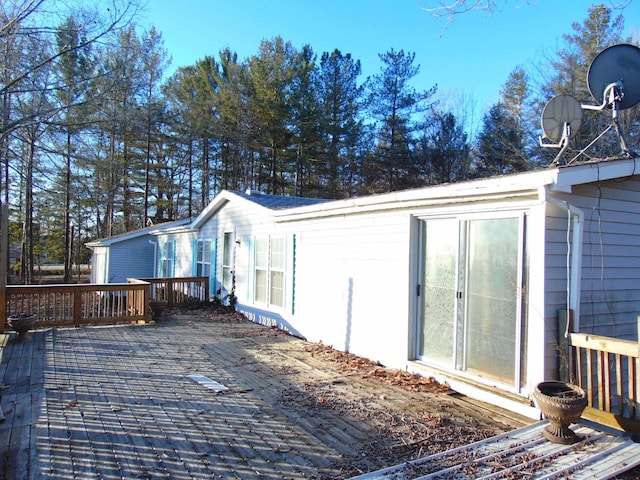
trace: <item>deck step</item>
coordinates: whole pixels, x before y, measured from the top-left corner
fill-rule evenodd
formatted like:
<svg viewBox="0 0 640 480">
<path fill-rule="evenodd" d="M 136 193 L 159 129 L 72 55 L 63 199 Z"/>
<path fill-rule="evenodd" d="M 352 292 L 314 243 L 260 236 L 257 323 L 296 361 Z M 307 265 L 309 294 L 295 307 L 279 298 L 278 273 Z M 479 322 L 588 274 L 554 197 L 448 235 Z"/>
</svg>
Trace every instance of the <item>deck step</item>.
<svg viewBox="0 0 640 480">
<path fill-rule="evenodd" d="M 574 445 L 560 445 L 549 442 L 541 435 L 548 422 L 543 421 L 471 444 L 351 478 L 361 480 L 389 480 L 444 479 L 448 478 L 470 479 L 515 478 L 522 476 L 533 479 L 561 478 L 584 479 L 608 479 L 640 465 L 640 443 L 635 443 L 628 437 L 605 432 L 586 425 L 572 426 L 573 430 L 584 439 Z"/>
</svg>

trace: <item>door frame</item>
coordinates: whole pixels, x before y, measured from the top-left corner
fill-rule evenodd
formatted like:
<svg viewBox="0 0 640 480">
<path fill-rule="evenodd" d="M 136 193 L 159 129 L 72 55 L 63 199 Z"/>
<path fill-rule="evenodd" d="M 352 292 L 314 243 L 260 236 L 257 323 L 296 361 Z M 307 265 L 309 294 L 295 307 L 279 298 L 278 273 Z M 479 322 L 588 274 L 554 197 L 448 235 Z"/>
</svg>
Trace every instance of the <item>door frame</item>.
<svg viewBox="0 0 640 480">
<path fill-rule="evenodd" d="M 410 272 L 411 290 L 415 295 L 410 309 L 409 350 L 410 360 L 419 362 L 429 367 L 447 371 L 457 376 L 470 379 L 475 382 L 493 386 L 500 385 L 503 390 L 519 393 L 527 389 L 528 371 L 523 376 L 523 367 L 527 368 L 527 349 L 528 341 L 523 337 L 528 335 L 529 328 L 525 303 L 527 299 L 527 288 L 529 280 L 528 239 L 529 218 L 531 213 L 529 209 L 512 207 L 492 210 L 460 211 L 460 210 L 412 216 L 411 232 L 412 248 L 412 267 Z M 422 231 L 422 221 L 452 219 L 460 222 L 464 221 L 496 218 L 518 218 L 519 223 L 518 254 L 518 269 L 519 283 L 517 291 L 516 319 L 516 353 L 513 360 L 514 376 L 513 384 L 500 382 L 492 378 L 485 377 L 458 369 L 455 352 L 451 363 L 447 367 L 441 363 L 426 361 L 420 358 L 420 342 L 423 311 L 421 285 L 424 273 L 424 237 Z M 459 309 L 456 305 L 456 316 Z"/>
</svg>

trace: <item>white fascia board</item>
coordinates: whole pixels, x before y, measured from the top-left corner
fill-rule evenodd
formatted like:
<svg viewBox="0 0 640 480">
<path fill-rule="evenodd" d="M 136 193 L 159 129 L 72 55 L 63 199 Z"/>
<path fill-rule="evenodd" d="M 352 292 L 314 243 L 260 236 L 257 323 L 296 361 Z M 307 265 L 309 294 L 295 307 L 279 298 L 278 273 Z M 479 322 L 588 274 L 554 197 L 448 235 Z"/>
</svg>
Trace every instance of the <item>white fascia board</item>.
<svg viewBox="0 0 640 480">
<path fill-rule="evenodd" d="M 191 230 L 196 230 L 200 228 L 208 219 L 211 216 L 220 208 L 229 201 L 228 195 L 226 194 L 231 193 L 223 190 L 210 202 L 207 205 L 202 211 L 192 222 L 190 226 Z"/>
<path fill-rule="evenodd" d="M 617 178 L 624 178 L 635 175 L 640 175 L 640 158 L 627 158 L 621 159 L 589 162 L 574 166 L 571 165 L 558 167 L 558 178 L 550 190 L 570 193 L 573 186 L 609 180 Z"/>
<path fill-rule="evenodd" d="M 194 220 L 190 225 L 190 229 L 197 230 L 212 216 L 229 201 L 242 202 L 248 208 L 260 210 L 262 212 L 271 214 L 272 210 L 257 203 L 237 195 L 232 192 L 227 190 L 223 190 L 216 196 Z"/>
<path fill-rule="evenodd" d="M 188 224 L 183 226 L 178 226 L 166 229 L 160 229 L 149 232 L 150 234 L 155 236 L 162 235 L 170 234 L 189 233 L 194 231 Z"/>
<path fill-rule="evenodd" d="M 273 213 L 275 220 L 282 222 L 355 213 L 410 208 L 414 207 L 448 205 L 481 201 L 486 201 L 533 196 L 537 197 L 540 186 L 553 184 L 556 180 L 557 169 L 545 170 L 452 184 L 448 184 L 351 199 L 323 203 L 316 205 L 294 208 Z"/>
<path fill-rule="evenodd" d="M 86 248 L 92 248 L 112 245 L 112 244 L 117 243 L 146 235 L 156 235 L 159 233 L 163 233 L 169 230 L 184 228 L 184 225 L 189 224 L 190 218 L 176 221 L 166 222 L 164 229 L 162 224 L 157 225 L 155 229 L 152 226 L 102 239 L 85 243 Z"/>
</svg>

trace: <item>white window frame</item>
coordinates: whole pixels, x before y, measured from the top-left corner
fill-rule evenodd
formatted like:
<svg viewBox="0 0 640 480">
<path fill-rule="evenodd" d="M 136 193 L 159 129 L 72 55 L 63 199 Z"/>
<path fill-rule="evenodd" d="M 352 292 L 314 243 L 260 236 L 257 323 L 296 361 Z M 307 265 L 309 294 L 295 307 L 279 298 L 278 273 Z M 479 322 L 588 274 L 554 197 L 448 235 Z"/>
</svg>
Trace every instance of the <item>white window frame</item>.
<svg viewBox="0 0 640 480">
<path fill-rule="evenodd" d="M 287 274 L 287 242 L 285 236 L 263 236 L 261 237 L 255 237 L 254 243 L 255 247 L 254 256 L 254 267 L 253 271 L 254 281 L 253 299 L 255 303 L 265 304 L 269 306 L 284 309 L 286 304 Z M 276 250 L 279 246 L 280 250 Z"/>
<path fill-rule="evenodd" d="M 173 276 L 174 268 L 175 248 L 176 244 L 175 240 L 170 240 L 164 243 L 162 250 L 162 257 L 160 261 L 160 278 L 170 278 Z"/>
<path fill-rule="evenodd" d="M 222 271 L 222 286 L 227 292 L 231 292 L 233 288 L 233 276 L 234 254 L 234 232 L 224 232 L 223 239 Z"/>
<path fill-rule="evenodd" d="M 197 239 L 196 260 L 196 276 L 206 277 L 210 277 L 211 273 L 212 259 L 212 241 L 209 239 Z"/>
</svg>

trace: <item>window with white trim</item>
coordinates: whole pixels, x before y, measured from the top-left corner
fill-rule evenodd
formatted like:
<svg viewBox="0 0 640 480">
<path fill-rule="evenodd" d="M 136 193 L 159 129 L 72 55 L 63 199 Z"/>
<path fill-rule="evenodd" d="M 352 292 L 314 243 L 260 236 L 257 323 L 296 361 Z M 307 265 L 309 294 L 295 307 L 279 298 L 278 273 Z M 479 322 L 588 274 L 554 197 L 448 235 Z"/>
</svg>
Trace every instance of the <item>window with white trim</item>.
<svg viewBox="0 0 640 480">
<path fill-rule="evenodd" d="M 233 272 L 234 240 L 234 236 L 232 232 L 225 232 L 224 235 L 223 256 L 222 263 L 222 283 L 223 287 L 227 292 L 231 292 L 233 287 Z"/>
<path fill-rule="evenodd" d="M 211 262 L 212 244 L 211 240 L 197 240 L 196 267 L 196 276 L 209 277 L 211 272 Z"/>
<path fill-rule="evenodd" d="M 284 307 L 285 301 L 285 289 L 286 251 L 286 241 L 284 237 L 256 237 L 255 242 L 254 273 L 255 282 L 254 285 L 254 301 L 280 307 Z"/>
<path fill-rule="evenodd" d="M 171 240 L 166 242 L 161 250 L 162 250 L 162 254 L 160 266 L 160 277 L 164 278 L 168 278 L 173 276 L 174 269 L 175 247 L 175 241 Z"/>
<path fill-rule="evenodd" d="M 271 239 L 270 252 L 271 253 L 270 260 L 269 290 L 270 294 L 270 304 L 276 305 L 282 307 L 284 306 L 285 277 L 286 257 L 286 243 L 284 237 L 275 237 Z"/>
</svg>

